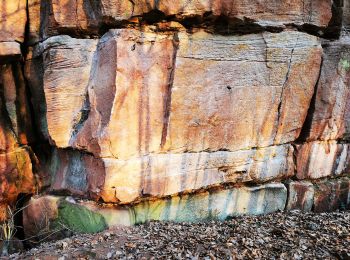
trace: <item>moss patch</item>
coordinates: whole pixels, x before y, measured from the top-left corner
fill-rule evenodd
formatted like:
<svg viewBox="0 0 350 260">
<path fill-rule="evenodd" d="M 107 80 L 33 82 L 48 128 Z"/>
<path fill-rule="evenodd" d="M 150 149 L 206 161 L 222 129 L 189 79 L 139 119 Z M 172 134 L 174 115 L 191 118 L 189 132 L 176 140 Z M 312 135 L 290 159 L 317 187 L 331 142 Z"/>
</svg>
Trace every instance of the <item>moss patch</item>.
<svg viewBox="0 0 350 260">
<path fill-rule="evenodd" d="M 342 66 L 344 70 L 348 71 L 350 68 L 350 61 L 349 61 L 345 59 L 341 59 L 340 61 L 341 65 Z"/>
<path fill-rule="evenodd" d="M 92 211 L 82 206 L 78 205 L 63 200 L 59 202 L 58 213 L 58 218 L 54 221 L 54 225 L 56 228 L 65 227 L 71 230 L 76 233 L 95 233 L 100 232 L 104 230 L 108 227 L 104 218 L 101 214 Z"/>
</svg>

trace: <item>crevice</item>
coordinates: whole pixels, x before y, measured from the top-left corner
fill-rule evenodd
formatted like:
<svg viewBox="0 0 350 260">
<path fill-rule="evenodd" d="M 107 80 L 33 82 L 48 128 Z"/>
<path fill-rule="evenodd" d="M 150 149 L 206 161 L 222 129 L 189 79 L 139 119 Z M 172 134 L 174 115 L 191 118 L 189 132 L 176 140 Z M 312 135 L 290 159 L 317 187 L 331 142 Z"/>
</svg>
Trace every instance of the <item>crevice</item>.
<svg viewBox="0 0 350 260">
<path fill-rule="evenodd" d="M 310 134 L 313 118 L 316 106 L 316 102 L 317 94 L 319 83 L 321 77 L 323 65 L 323 57 L 322 55 L 320 65 L 319 74 L 314 88 L 314 92 L 308 109 L 307 114 L 300 133 L 298 138 L 295 141 L 295 143 L 302 143 L 307 141 Z"/>
<path fill-rule="evenodd" d="M 74 123 L 72 127 L 72 131 L 69 144 L 70 143 L 74 140 L 74 139 L 78 133 L 84 125 L 84 124 L 88 118 L 90 113 L 90 104 L 88 91 L 87 91 L 83 105 L 80 111 L 73 121 Z"/>
<path fill-rule="evenodd" d="M 289 58 L 287 71 L 285 79 L 282 85 L 281 93 L 279 99 L 279 103 L 277 111 L 277 126 L 274 138 L 273 137 L 274 143 L 276 143 L 276 139 L 278 135 L 278 130 L 280 127 L 281 121 L 280 123 L 281 117 L 283 98 L 286 86 L 287 85 L 291 69 L 294 51 L 298 43 L 299 39 L 298 37 L 294 46 L 291 51 L 290 58 Z"/>
<path fill-rule="evenodd" d="M 171 106 L 172 90 L 173 85 L 176 66 L 176 62 L 177 54 L 179 46 L 179 41 L 178 34 L 176 33 L 174 34 L 173 43 L 173 44 L 172 66 L 170 70 L 169 76 L 164 97 L 165 95 L 164 104 L 164 110 L 163 108 L 164 114 L 163 125 L 160 148 L 163 148 L 166 142 L 168 131 L 170 115 Z"/>
</svg>

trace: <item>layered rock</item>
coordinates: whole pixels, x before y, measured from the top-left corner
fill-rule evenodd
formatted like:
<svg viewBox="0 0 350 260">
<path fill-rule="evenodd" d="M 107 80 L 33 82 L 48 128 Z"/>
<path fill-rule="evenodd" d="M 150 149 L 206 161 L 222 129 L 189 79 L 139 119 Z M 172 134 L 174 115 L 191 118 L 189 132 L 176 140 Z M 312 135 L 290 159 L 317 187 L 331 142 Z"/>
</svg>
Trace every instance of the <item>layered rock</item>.
<svg viewBox="0 0 350 260">
<path fill-rule="evenodd" d="M 201 30 L 191 35 L 181 30 L 177 32 L 155 33 L 149 27 L 140 31 L 132 29 L 111 30 L 100 41 L 76 39 L 65 36 L 53 37 L 41 44 L 36 52 L 43 53 L 44 73 L 43 85 L 47 107 L 46 114 L 50 143 L 62 148 L 71 147 L 91 153 L 102 160 L 105 166 L 105 178 L 101 196 L 106 201 L 127 203 L 145 195 L 164 196 L 230 182 L 262 182 L 277 178 L 286 178 L 293 175 L 292 167 L 291 146 L 279 146 L 295 140 L 300 134 L 319 74 L 322 50 L 316 37 L 296 32 L 255 34 L 244 36 L 222 36 L 209 34 Z M 254 148 L 276 145 L 268 148 L 256 149 Z M 251 151 L 239 151 L 253 148 Z M 297 106 L 299 110 L 290 109 Z"/>
<path fill-rule="evenodd" d="M 157 1 L 146 1 L 142 0 L 132 1 L 127 0 L 117 1 L 113 0 L 83 1 L 52 0 L 41 2 L 41 15 L 43 20 L 41 33 L 44 38 L 56 34 L 72 33 L 76 35 L 97 34 L 102 25 L 113 26 L 117 26 L 121 24 L 137 22 L 140 20 L 145 20 L 149 22 L 158 21 L 162 19 L 174 19 L 185 24 L 194 23 L 216 24 L 227 23 L 235 29 L 244 30 L 244 24 L 266 27 L 284 27 L 290 25 L 294 25 L 298 26 L 305 25 L 313 26 L 317 28 L 324 28 L 328 26 L 332 17 L 332 7 L 333 1 L 329 0 L 307 1 L 303 1 L 299 0 L 295 1 L 284 0 L 282 1 L 270 0 L 263 3 L 259 1 L 228 1 L 216 0 L 194 1 L 171 1 L 167 0 Z M 40 11 L 37 0 L 31 0 L 29 12 L 31 18 L 37 20 L 40 15 Z M 34 21 L 34 26 L 38 32 L 40 27 Z"/>
<path fill-rule="evenodd" d="M 251 214 L 256 215 L 269 213 L 284 209 L 287 197 L 287 191 L 285 185 L 278 183 L 255 187 L 249 187 L 233 188 L 209 191 L 197 194 L 179 196 L 153 201 L 147 201 L 128 207 L 113 207 L 106 205 L 99 205 L 95 203 L 83 201 L 75 201 L 71 198 L 53 196 L 33 197 L 24 210 L 24 220 L 25 232 L 28 237 L 41 235 L 57 237 L 57 231 L 65 230 L 63 225 L 67 225 L 68 230 L 75 230 L 82 227 L 82 231 L 90 233 L 102 228 L 113 227 L 120 225 L 130 225 L 144 223 L 151 220 L 157 220 L 183 222 L 191 222 L 209 220 L 224 220 L 235 215 L 246 214 Z M 69 218 L 64 216 L 67 209 L 75 213 L 75 217 Z M 78 224 L 76 220 L 80 220 L 85 223 Z M 108 225 L 103 227 L 103 222 Z"/>
</svg>

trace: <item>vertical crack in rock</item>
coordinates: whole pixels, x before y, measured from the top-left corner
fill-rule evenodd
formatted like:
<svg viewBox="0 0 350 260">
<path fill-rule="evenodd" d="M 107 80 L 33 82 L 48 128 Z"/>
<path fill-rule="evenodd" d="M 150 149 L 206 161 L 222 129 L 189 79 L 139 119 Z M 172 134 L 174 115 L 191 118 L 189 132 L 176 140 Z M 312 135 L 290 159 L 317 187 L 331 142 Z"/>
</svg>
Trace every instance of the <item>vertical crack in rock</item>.
<svg viewBox="0 0 350 260">
<path fill-rule="evenodd" d="M 285 79 L 283 85 L 282 83 L 282 88 L 279 100 L 279 103 L 277 111 L 277 126 L 274 139 L 273 139 L 275 144 L 276 143 L 276 139 L 278 135 L 278 131 L 280 126 L 282 123 L 281 121 L 280 123 L 281 118 L 283 98 L 284 93 L 286 86 L 287 85 L 291 69 L 294 51 L 297 46 L 299 39 L 299 37 L 297 37 L 296 42 L 294 46 L 291 51 L 290 57 L 288 63 L 288 67 Z"/>
<path fill-rule="evenodd" d="M 72 127 L 72 131 L 70 141 L 69 143 L 73 143 L 72 142 L 88 118 L 90 113 L 90 107 L 89 94 L 87 89 L 86 92 L 85 99 L 81 109 L 77 116 L 75 117 L 73 126 Z"/>
<path fill-rule="evenodd" d="M 167 85 L 167 89 L 165 94 L 164 111 L 163 127 L 162 131 L 161 142 L 160 146 L 163 148 L 165 144 L 167 136 L 169 124 L 170 115 L 171 103 L 172 90 L 174 78 L 176 63 L 177 52 L 179 47 L 179 42 L 178 33 L 174 33 L 173 44 L 173 48 L 174 46 L 172 61 L 172 66 L 170 70 L 169 77 Z"/>
<path fill-rule="evenodd" d="M 316 103 L 316 99 L 318 88 L 319 83 L 321 76 L 323 64 L 323 57 L 322 55 L 320 65 L 318 77 L 314 88 L 314 92 L 308 109 L 307 114 L 303 123 L 299 137 L 294 141 L 297 143 L 299 143 L 307 140 L 310 133 L 313 117 L 315 111 Z"/>
<path fill-rule="evenodd" d="M 132 5 L 132 9 L 131 16 L 134 16 L 135 4 L 134 0 L 129 0 L 129 1 L 131 4 Z"/>
</svg>

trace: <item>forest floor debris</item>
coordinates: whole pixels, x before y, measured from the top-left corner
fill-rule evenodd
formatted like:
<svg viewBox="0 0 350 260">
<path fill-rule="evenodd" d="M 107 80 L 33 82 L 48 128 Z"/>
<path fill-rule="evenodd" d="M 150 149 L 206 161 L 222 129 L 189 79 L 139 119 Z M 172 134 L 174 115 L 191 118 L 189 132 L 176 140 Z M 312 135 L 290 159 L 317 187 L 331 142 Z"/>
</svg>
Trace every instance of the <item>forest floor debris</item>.
<svg viewBox="0 0 350 260">
<path fill-rule="evenodd" d="M 297 211 L 285 213 L 276 213 L 263 216 L 240 216 L 224 222 L 213 221 L 201 223 L 186 223 L 152 222 L 132 227 L 120 227 L 97 234 L 81 234 L 58 241 L 45 243 L 24 253 L 11 255 L 9 259 L 60 259 L 191 259 L 350 259 L 350 211 L 327 213 L 304 213 Z"/>
</svg>

